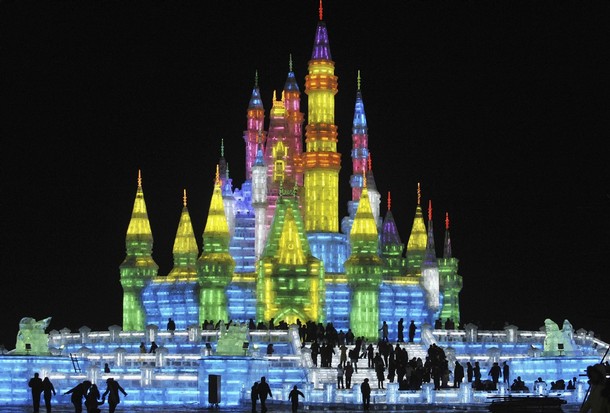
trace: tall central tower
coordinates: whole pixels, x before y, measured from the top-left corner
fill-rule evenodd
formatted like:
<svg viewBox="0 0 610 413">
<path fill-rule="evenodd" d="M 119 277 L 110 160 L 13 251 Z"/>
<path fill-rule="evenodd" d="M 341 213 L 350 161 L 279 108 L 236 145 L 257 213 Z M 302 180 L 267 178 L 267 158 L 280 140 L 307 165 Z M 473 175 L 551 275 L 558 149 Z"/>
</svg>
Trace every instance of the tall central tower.
<svg viewBox="0 0 610 413">
<path fill-rule="evenodd" d="M 312 57 L 308 64 L 308 74 L 305 79 L 305 92 L 308 96 L 308 123 L 306 127 L 306 152 L 304 156 L 304 178 L 305 194 L 304 199 L 305 231 L 310 232 L 338 232 L 338 183 L 341 157 L 337 150 L 337 127 L 335 123 L 335 96 L 337 92 L 337 78 L 334 74 L 334 63 L 331 56 L 326 25 L 322 18 L 322 8 L 320 4 L 319 21 L 316 30 Z"/>
</svg>

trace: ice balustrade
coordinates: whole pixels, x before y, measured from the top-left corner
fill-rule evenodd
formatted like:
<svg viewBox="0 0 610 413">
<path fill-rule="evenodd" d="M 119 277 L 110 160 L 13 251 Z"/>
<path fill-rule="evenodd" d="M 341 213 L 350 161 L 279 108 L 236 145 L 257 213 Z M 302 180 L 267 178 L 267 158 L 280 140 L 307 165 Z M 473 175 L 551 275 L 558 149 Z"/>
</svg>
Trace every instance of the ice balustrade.
<svg viewBox="0 0 610 413">
<path fill-rule="evenodd" d="M 222 362 L 213 358 L 219 332 L 192 326 L 186 330 L 170 332 L 161 331 L 155 326 L 147 326 L 147 331 L 123 332 L 119 326 L 110 326 L 108 331 L 94 332 L 83 326 L 76 334 L 67 329 L 49 332 L 48 345 L 60 354 L 75 353 L 80 360 L 83 372 L 75 373 L 68 357 L 27 357 L 27 364 L 12 356 L 0 357 L 0 371 L 10 371 L 9 375 L 0 374 L 0 403 L 29 403 L 29 393 L 23 386 L 33 371 L 39 371 L 43 377 L 48 375 L 57 388 L 65 390 L 72 387 L 76 382 L 88 379 L 102 384 L 107 377 L 113 377 L 132 390 L 126 404 L 159 404 L 202 403 L 208 387 L 202 387 L 201 365 L 203 361 L 221 366 Z M 510 359 L 513 375 L 521 374 L 533 395 L 548 392 L 550 386 L 535 385 L 533 377 L 543 376 L 550 384 L 550 379 L 559 378 L 569 379 L 565 371 L 578 372 L 584 365 L 596 363 L 608 345 L 583 329 L 573 333 L 574 342 L 591 358 L 586 360 L 563 357 L 541 358 L 545 335 L 544 331 L 519 331 L 515 328 L 498 331 L 480 331 L 476 328 L 461 330 L 430 330 L 430 337 L 444 347 L 448 358 L 464 361 L 475 360 L 482 362 L 482 376 L 486 377 L 488 364 L 501 358 Z M 252 344 L 247 353 L 265 364 L 258 366 L 255 373 L 275 378 L 270 383 L 274 394 L 284 401 L 292 385 L 285 380 L 296 381 L 305 394 L 307 403 L 361 403 L 356 374 L 353 379 L 354 389 L 350 391 L 335 391 L 335 369 L 314 369 L 307 347 L 301 348 L 297 329 L 286 330 L 257 330 L 248 332 L 248 337 Z M 387 390 L 373 390 L 373 399 L 381 403 L 428 403 L 432 400 L 437 403 L 486 403 L 490 392 L 473 391 L 467 382 L 460 388 L 435 392 L 424 386 L 421 390 L 400 390 L 389 382 Z M 249 400 L 249 387 L 242 381 L 233 383 L 227 391 L 232 404 Z M 578 381 L 576 391 L 561 391 L 562 397 L 575 402 L 583 400 L 586 389 L 586 380 Z M 159 342 L 156 354 L 140 353 L 139 344 L 144 341 L 148 348 L 151 338 Z M 268 357 L 264 350 L 268 342 L 275 343 L 277 352 Z M 104 373 L 100 367 L 106 363 L 111 365 L 112 373 Z M 501 394 L 508 391 L 502 384 L 493 394 Z M 531 350 L 536 347 L 538 352 L 533 360 Z"/>
</svg>

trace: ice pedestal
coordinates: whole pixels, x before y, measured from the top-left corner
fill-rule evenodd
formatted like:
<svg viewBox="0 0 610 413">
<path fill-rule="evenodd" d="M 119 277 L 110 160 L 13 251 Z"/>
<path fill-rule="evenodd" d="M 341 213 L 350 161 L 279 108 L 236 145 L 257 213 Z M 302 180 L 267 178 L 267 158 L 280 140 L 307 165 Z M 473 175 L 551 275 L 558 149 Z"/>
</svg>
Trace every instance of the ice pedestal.
<svg viewBox="0 0 610 413">
<path fill-rule="evenodd" d="M 89 333 L 91 332 L 91 328 L 90 328 L 87 326 L 82 326 L 79 330 L 80 337 L 81 341 L 82 344 L 86 344 L 90 343 L 89 338 Z"/>
<path fill-rule="evenodd" d="M 91 383 L 96 384 L 100 387 L 100 380 L 101 376 L 99 367 L 95 365 L 91 365 L 87 367 L 86 372 L 87 380 L 91 381 Z"/>
<path fill-rule="evenodd" d="M 114 354 L 114 362 L 117 367 L 123 367 L 125 364 L 125 359 L 126 351 L 123 347 L 119 347 L 115 349 Z"/>
<path fill-rule="evenodd" d="M 534 394 L 539 395 L 546 395 L 547 393 L 547 386 L 545 382 L 534 382 Z"/>
<path fill-rule="evenodd" d="M 477 342 L 478 328 L 478 326 L 474 324 L 470 323 L 469 323 L 465 325 L 465 333 L 466 341 L 469 342 Z"/>
<path fill-rule="evenodd" d="M 503 396 L 507 395 L 508 391 L 508 384 L 504 382 L 500 382 L 502 383 L 497 383 L 497 385 L 498 395 Z"/>
<path fill-rule="evenodd" d="M 461 383 L 460 387 L 458 391 L 458 398 L 461 403 L 472 403 L 473 395 L 472 383 L 470 382 L 464 382 L 466 383 Z"/>
<path fill-rule="evenodd" d="M 120 332 L 122 331 L 122 327 L 117 325 L 113 325 L 108 327 L 108 328 L 110 335 L 110 339 L 112 343 L 116 343 L 120 341 Z"/>
<path fill-rule="evenodd" d="M 324 386 L 324 402 L 327 403 L 334 402 L 335 397 L 336 393 L 336 384 L 332 383 L 325 383 Z"/>
<path fill-rule="evenodd" d="M 144 387 L 148 387 L 152 385 L 153 379 L 153 374 L 154 368 L 151 366 L 143 366 L 141 367 L 140 378 L 141 386 Z"/>
<path fill-rule="evenodd" d="M 391 403 L 394 404 L 398 402 L 399 395 L 398 391 L 399 387 L 399 383 L 387 383 L 387 393 L 386 395 L 387 399 L 387 403 Z"/>
<path fill-rule="evenodd" d="M 201 341 L 201 331 L 199 327 L 199 325 L 194 324 L 188 327 L 188 338 L 190 342 L 194 342 L 197 343 Z"/>
<path fill-rule="evenodd" d="M 169 351 L 166 347 L 162 346 L 156 350 L 155 354 L 155 358 L 156 366 L 159 367 L 164 367 L 165 365 L 166 358 Z"/>
<path fill-rule="evenodd" d="M 159 327 L 158 326 L 153 324 L 150 324 L 146 326 L 146 336 L 149 342 L 152 342 L 157 340 L 157 336 Z"/>
<path fill-rule="evenodd" d="M 302 390 L 305 396 L 304 399 L 304 401 L 308 402 L 312 400 L 312 394 L 314 387 L 313 383 L 307 383 L 303 386 L 303 390 Z"/>
<path fill-rule="evenodd" d="M 432 383 L 423 383 L 422 386 L 422 393 L 421 395 L 423 404 L 424 403 L 430 403 L 430 404 L 435 402 L 435 395 L 434 384 Z"/>
<path fill-rule="evenodd" d="M 576 384 L 576 390 L 575 390 L 577 401 L 582 402 L 588 389 L 588 384 L 584 382 L 580 381 L 579 380 Z"/>
<path fill-rule="evenodd" d="M 362 401 L 361 385 L 359 384 L 354 384 L 352 387 L 353 395 L 353 399 L 355 404 L 362 404 L 363 399 Z"/>
</svg>

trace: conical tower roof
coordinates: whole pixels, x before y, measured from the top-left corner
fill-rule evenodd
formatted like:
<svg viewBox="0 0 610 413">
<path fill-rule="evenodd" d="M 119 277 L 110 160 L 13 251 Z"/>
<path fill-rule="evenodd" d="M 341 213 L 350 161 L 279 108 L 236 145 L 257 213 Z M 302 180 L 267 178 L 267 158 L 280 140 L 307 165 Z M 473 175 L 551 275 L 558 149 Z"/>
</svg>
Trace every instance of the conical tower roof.
<svg viewBox="0 0 610 413">
<path fill-rule="evenodd" d="M 149 244 L 152 249 L 153 238 L 149 220 L 147 213 L 147 210 L 142 187 L 141 171 L 138 171 L 138 183 L 136 195 L 129 225 L 127 231 L 127 241 L 139 241 L 143 243 Z"/>
<path fill-rule="evenodd" d="M 387 246 L 396 245 L 402 245 L 399 233 L 394 219 L 391 210 L 391 197 L 389 192 L 388 195 L 388 210 L 382 224 L 382 230 L 380 238 L 381 246 L 383 251 Z"/>
<path fill-rule="evenodd" d="M 219 175 L 219 169 L 217 166 L 216 178 L 207 220 L 203 235 L 204 246 L 203 248 L 205 252 L 228 252 L 229 238 L 230 240 L 229 228 L 223 205 L 222 194 Z"/>
<path fill-rule="evenodd" d="M 183 195 L 183 207 L 175 239 L 173 249 L 174 266 L 168 275 L 169 277 L 190 278 L 196 278 L 197 274 L 196 264 L 199 253 L 198 246 L 196 241 L 190 215 L 187 206 L 186 188 Z"/>
<path fill-rule="evenodd" d="M 421 196 L 420 185 L 418 182 L 418 197 L 416 211 L 409 239 L 407 245 L 407 254 L 411 251 L 425 251 L 427 244 L 427 233 L 420 202 L 421 202 Z"/>
<path fill-rule="evenodd" d="M 329 43 L 329 39 L 327 30 L 325 22 L 323 20 L 323 14 L 322 3 L 320 0 L 319 15 L 319 21 L 316 30 L 313 49 L 311 59 L 314 60 L 323 59 L 328 60 L 332 60 Z"/>
</svg>

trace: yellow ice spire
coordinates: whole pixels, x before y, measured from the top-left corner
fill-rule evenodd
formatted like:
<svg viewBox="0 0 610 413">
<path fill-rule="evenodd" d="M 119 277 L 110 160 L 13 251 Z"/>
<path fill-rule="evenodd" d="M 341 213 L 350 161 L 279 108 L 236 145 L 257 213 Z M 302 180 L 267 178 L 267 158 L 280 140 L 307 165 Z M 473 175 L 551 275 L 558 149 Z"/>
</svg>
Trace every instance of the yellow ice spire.
<svg viewBox="0 0 610 413">
<path fill-rule="evenodd" d="M 183 191 L 183 207 L 174 243 L 173 250 L 174 267 L 167 276 L 171 277 L 175 277 L 183 279 L 195 280 L 197 276 L 196 264 L 199 253 L 198 246 L 196 241 L 190 216 L 187 207 L 187 199 L 186 188 Z"/>
<path fill-rule="evenodd" d="M 350 234 L 351 240 L 354 245 L 359 242 L 367 240 L 374 240 L 376 245 L 378 232 L 377 227 L 370 203 L 368 192 L 366 177 L 366 174 L 363 170 L 363 186 L 361 196 L 358 204 L 358 208 L 354 220 Z"/>
<path fill-rule="evenodd" d="M 135 237 L 141 238 L 142 237 L 150 238 L 151 243 L 152 241 L 152 233 L 147 213 L 146 205 L 143 194 L 141 170 L 138 170 L 138 184 L 137 191 L 130 222 L 128 227 L 127 234 L 128 239 Z"/>
<path fill-rule="evenodd" d="M 204 231 L 204 251 L 209 252 L 220 252 L 228 250 L 229 236 L 230 238 L 228 224 L 224 210 L 220 177 L 219 171 L 219 167 L 217 164 L 216 171 L 215 184 L 209 210 L 208 217 Z"/>
<path fill-rule="evenodd" d="M 412 228 L 407 245 L 406 252 L 408 263 L 408 268 L 415 271 L 419 270 L 427 245 L 427 232 L 423 217 L 421 205 L 421 190 L 420 183 L 418 183 L 417 194 L 417 206 Z"/>
</svg>

